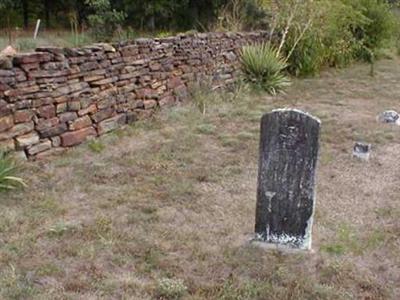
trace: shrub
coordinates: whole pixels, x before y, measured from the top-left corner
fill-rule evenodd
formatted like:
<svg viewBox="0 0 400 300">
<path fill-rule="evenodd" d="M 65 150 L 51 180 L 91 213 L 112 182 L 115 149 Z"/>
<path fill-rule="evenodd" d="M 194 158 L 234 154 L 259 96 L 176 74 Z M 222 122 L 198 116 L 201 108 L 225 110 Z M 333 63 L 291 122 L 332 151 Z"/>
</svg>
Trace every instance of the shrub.
<svg viewBox="0 0 400 300">
<path fill-rule="evenodd" d="M 272 20 L 275 25 L 275 32 L 279 32 L 280 43 L 279 47 L 289 66 L 288 71 L 295 75 L 316 75 L 323 66 L 343 67 L 358 59 L 372 63 L 377 52 L 381 48 L 389 45 L 390 40 L 395 39 L 395 18 L 390 5 L 384 0 L 343 0 L 331 1 L 327 0 L 298 2 L 290 0 L 284 1 L 274 0 L 276 8 L 270 7 L 271 11 L 276 15 Z"/>
<path fill-rule="evenodd" d="M 354 34 L 357 39 L 362 41 L 365 46 L 366 47 L 372 50 L 378 49 L 386 46 L 388 41 L 390 41 L 394 36 L 396 23 L 396 19 L 388 2 L 381 0 L 360 0 L 356 1 L 350 1 L 351 5 L 365 17 L 367 21 L 361 26 L 354 28 Z"/>
<path fill-rule="evenodd" d="M 325 1 L 314 3 L 312 8 L 315 12 L 312 18 L 311 25 L 295 46 L 295 42 L 298 40 L 299 32 L 295 25 L 289 30 L 283 51 L 288 58 L 289 72 L 297 76 L 315 75 L 320 71 L 323 66 L 329 66 L 340 67 L 348 65 L 354 58 L 355 53 L 359 49 L 360 43 L 354 36 L 353 29 L 362 26 L 366 22 L 366 18 L 360 13 L 340 1 Z"/>
<path fill-rule="evenodd" d="M 241 67 L 245 81 L 268 92 L 273 95 L 283 91 L 290 83 L 290 81 L 284 73 L 287 66 L 286 62 L 279 54 L 277 50 L 265 42 L 264 44 L 246 46 L 242 48 L 240 57 Z"/>
<path fill-rule="evenodd" d="M 217 24 L 214 25 L 215 28 L 212 30 L 219 31 L 235 31 L 252 30 L 257 29 L 264 28 L 268 25 L 266 12 L 264 9 L 262 1 L 258 0 L 230 0 L 218 11 Z"/>
<path fill-rule="evenodd" d="M 313 30 L 305 35 L 303 39 L 299 42 L 292 52 L 292 55 L 288 59 L 288 72 L 296 76 L 300 76 L 315 75 L 319 72 L 324 62 L 326 54 L 326 50 L 323 44 L 322 38 L 317 32 Z M 290 47 L 291 49 L 294 41 L 292 36 L 288 36 L 287 44 L 284 49 L 284 53 L 288 53 Z"/>
<path fill-rule="evenodd" d="M 12 190 L 17 188 L 20 187 L 26 186 L 26 185 L 22 179 L 18 177 L 16 177 L 17 170 L 17 166 L 16 165 L 13 161 L 6 153 L 2 152 L 0 152 L 0 191 Z"/>
<path fill-rule="evenodd" d="M 119 12 L 111 8 L 110 0 L 86 0 L 86 2 L 93 11 L 93 14 L 89 15 L 88 19 L 91 31 L 94 38 L 99 41 L 110 41 L 113 37 L 115 32 L 121 25 L 125 19 L 126 15 L 122 12 Z"/>
</svg>

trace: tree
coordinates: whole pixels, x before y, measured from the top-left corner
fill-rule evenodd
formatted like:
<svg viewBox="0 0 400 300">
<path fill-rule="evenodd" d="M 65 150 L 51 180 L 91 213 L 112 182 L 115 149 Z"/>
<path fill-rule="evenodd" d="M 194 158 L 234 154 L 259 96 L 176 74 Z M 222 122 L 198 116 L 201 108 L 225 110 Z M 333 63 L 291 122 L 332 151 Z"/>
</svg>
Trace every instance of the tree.
<svg viewBox="0 0 400 300">
<path fill-rule="evenodd" d="M 0 14 L 4 15 L 7 17 L 5 18 L 6 24 L 2 24 L 6 27 L 9 41 L 9 44 L 11 44 L 12 40 L 11 28 L 10 19 L 10 15 L 9 10 L 10 10 L 14 9 L 15 3 L 14 1 L 10 0 L 0 0 Z"/>
<path fill-rule="evenodd" d="M 124 21 L 126 16 L 124 12 L 119 12 L 112 8 L 109 0 L 87 0 L 86 3 L 93 12 L 88 17 L 89 24 L 93 35 L 97 40 L 102 41 L 109 41 L 113 36 L 116 30 Z"/>
</svg>

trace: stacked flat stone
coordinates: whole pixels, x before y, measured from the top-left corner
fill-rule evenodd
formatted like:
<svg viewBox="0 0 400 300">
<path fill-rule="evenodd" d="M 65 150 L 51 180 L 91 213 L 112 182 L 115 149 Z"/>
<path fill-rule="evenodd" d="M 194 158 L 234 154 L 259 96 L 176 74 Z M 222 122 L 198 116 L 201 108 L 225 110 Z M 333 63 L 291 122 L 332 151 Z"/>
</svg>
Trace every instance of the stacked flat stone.
<svg viewBox="0 0 400 300">
<path fill-rule="evenodd" d="M 267 37 L 265 32 L 253 33 L 216 33 L 183 35 L 160 39 L 141 39 L 116 45 L 104 44 L 97 44 L 82 48 L 66 49 L 51 47 L 42 47 L 31 53 L 18 54 L 12 58 L 0 58 L 0 149 L 5 150 L 17 150 L 29 157 L 40 157 L 81 143 L 89 138 L 101 135 L 140 118 L 150 116 L 157 107 L 161 107 L 185 100 L 188 95 L 188 85 L 201 77 L 211 78 L 214 85 L 223 86 L 233 83 L 239 68 L 238 54 L 242 46 L 249 43 L 266 41 Z"/>
</svg>

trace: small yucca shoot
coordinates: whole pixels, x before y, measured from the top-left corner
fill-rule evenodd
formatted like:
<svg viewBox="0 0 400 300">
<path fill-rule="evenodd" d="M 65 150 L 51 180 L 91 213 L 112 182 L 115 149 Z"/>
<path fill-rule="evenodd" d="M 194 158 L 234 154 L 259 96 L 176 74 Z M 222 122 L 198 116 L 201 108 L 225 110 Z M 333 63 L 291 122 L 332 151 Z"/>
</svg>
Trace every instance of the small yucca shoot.
<svg viewBox="0 0 400 300">
<path fill-rule="evenodd" d="M 17 170 L 17 168 L 14 162 L 4 153 L 0 153 L 0 191 L 11 190 L 15 189 L 19 187 L 25 187 L 26 185 L 24 181 L 20 178 L 16 176 Z"/>
<path fill-rule="evenodd" d="M 285 60 L 279 55 L 278 51 L 267 43 L 245 46 L 244 46 L 241 51 L 240 59 L 242 72 L 244 76 L 244 80 L 261 88 L 273 95 L 283 91 L 286 87 L 290 85 L 290 80 L 284 73 L 284 71 L 288 66 Z"/>
</svg>

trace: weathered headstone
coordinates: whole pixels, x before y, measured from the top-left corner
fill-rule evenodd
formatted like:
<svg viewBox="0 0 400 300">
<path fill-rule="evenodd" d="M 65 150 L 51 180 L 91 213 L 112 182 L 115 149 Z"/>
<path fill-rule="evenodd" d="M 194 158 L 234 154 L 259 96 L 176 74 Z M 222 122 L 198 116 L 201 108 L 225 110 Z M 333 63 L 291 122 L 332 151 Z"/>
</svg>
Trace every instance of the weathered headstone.
<svg viewBox="0 0 400 300">
<path fill-rule="evenodd" d="M 261 121 L 260 156 L 258 182 L 255 233 L 256 231 L 256 240 L 269 243 L 285 246 L 290 248 L 307 249 L 311 248 L 311 231 L 315 201 L 315 179 L 316 167 L 319 149 L 320 121 L 308 114 L 298 110 L 280 109 L 264 115 Z"/>
</svg>

